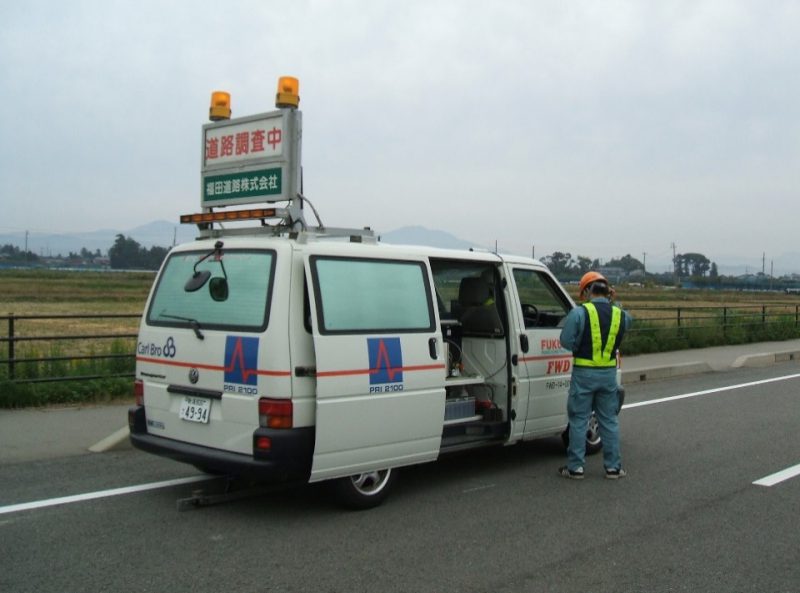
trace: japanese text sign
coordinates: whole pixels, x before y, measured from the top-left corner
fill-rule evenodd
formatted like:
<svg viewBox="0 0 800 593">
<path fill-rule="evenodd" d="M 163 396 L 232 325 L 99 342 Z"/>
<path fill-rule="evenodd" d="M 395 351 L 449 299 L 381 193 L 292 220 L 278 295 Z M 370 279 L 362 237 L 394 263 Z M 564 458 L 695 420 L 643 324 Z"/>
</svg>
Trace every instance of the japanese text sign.
<svg viewBox="0 0 800 593">
<path fill-rule="evenodd" d="M 203 125 L 203 140 L 201 193 L 203 206 L 207 207 L 283 200 L 288 195 L 287 178 L 298 164 L 291 161 L 300 159 L 295 146 L 293 123 L 287 114 L 284 110 Z"/>
</svg>

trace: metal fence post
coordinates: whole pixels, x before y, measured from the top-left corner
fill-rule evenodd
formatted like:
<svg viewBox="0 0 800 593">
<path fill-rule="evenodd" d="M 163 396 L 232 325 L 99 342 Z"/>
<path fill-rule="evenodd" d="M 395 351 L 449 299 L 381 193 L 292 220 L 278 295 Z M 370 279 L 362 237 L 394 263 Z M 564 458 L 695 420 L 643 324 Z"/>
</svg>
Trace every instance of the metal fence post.
<svg viewBox="0 0 800 593">
<path fill-rule="evenodd" d="M 8 321 L 8 353 L 9 363 L 8 371 L 10 380 L 15 380 L 15 364 L 14 360 L 15 358 L 14 319 L 14 314 L 10 313 Z"/>
</svg>

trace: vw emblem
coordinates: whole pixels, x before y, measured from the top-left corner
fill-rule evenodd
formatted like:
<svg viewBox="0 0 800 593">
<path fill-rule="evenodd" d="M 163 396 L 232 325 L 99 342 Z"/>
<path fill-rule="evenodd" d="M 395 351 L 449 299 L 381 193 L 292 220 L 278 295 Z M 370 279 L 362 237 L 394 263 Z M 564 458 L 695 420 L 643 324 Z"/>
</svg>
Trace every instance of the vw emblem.
<svg viewBox="0 0 800 593">
<path fill-rule="evenodd" d="M 189 379 L 192 384 L 196 384 L 198 382 L 199 378 L 199 371 L 195 368 L 191 368 L 188 375 Z"/>
</svg>

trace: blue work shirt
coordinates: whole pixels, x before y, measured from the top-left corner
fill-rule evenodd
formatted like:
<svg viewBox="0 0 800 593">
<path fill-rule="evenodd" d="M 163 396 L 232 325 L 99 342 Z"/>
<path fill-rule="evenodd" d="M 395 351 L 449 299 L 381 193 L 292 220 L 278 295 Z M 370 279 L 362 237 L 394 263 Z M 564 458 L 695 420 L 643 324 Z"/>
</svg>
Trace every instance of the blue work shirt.
<svg viewBox="0 0 800 593">
<path fill-rule="evenodd" d="M 587 313 L 585 308 L 579 305 L 570 311 L 566 317 L 560 336 L 561 346 L 575 353 L 583 335 L 585 325 L 587 318 Z M 625 330 L 629 329 L 632 323 L 632 317 L 626 311 L 622 310 L 622 323 Z M 609 299 L 604 297 L 597 297 L 590 300 L 593 303 L 610 303 Z"/>
</svg>

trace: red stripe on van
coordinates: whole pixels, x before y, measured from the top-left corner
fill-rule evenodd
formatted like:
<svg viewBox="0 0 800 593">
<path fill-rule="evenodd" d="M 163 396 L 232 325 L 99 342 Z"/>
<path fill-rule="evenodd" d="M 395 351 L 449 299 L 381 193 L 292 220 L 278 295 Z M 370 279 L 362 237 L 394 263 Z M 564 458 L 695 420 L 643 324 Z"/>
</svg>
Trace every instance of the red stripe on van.
<svg viewBox="0 0 800 593">
<path fill-rule="evenodd" d="M 378 372 L 378 369 L 370 369 L 365 369 L 341 370 L 321 371 L 317 371 L 316 376 L 318 377 L 330 377 L 374 374 Z M 422 365 L 406 366 L 392 369 L 395 371 L 410 372 L 419 371 L 442 370 L 446 369 L 444 364 L 432 364 L 430 365 Z"/>
<path fill-rule="evenodd" d="M 225 371 L 225 367 L 221 365 L 211 365 L 161 359 L 155 358 L 141 357 L 137 356 L 135 361 L 161 365 L 188 368 L 193 368 L 216 371 Z M 248 370 L 249 373 L 263 376 L 282 377 L 291 376 L 291 371 L 275 371 L 255 369 L 256 370 Z"/>
</svg>

